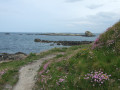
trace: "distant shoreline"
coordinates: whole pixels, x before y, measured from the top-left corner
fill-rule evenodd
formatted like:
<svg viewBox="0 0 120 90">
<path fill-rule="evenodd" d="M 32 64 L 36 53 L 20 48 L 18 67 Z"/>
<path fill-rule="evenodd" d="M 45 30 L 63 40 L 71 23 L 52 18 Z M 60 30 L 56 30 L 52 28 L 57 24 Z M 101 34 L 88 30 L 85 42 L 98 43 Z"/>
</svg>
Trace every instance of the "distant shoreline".
<svg viewBox="0 0 120 90">
<path fill-rule="evenodd" d="M 79 36 L 88 37 L 92 37 L 96 36 L 94 32 L 94 35 L 90 36 L 88 36 L 83 33 L 17 33 L 20 35 L 26 34 L 27 35 L 42 35 L 55 36 Z M 1 32 L 4 33 L 5 35 L 9 35 L 13 33 L 11 32 Z"/>
<path fill-rule="evenodd" d="M 86 34 L 80 34 L 68 33 L 40 33 L 36 34 L 33 35 L 42 35 L 55 36 L 79 36 L 90 37 L 94 37 L 96 35 L 88 36 L 84 35 Z M 28 34 L 26 35 L 30 35 L 32 34 Z"/>
</svg>

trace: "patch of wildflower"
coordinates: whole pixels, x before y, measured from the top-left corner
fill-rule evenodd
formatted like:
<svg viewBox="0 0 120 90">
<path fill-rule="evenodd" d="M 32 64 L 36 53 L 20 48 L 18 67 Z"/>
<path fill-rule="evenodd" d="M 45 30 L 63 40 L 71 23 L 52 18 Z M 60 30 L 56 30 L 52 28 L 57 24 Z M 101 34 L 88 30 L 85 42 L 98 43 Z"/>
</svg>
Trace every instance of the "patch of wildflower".
<svg viewBox="0 0 120 90">
<path fill-rule="evenodd" d="M 107 42 L 107 46 L 110 46 L 114 44 L 115 43 L 114 40 L 108 40 Z"/>
<path fill-rule="evenodd" d="M 91 83 L 93 83 L 93 86 L 99 85 L 100 86 L 105 83 L 105 81 L 109 80 L 111 75 L 107 75 L 105 72 L 105 75 L 102 71 L 96 72 L 98 71 L 93 72 L 92 70 L 92 72 L 85 75 L 84 79 L 86 80 L 90 80 Z"/>
<path fill-rule="evenodd" d="M 98 48 L 102 48 L 103 43 L 96 43 L 98 44 L 94 43 L 92 47 L 92 49 Z"/>
<path fill-rule="evenodd" d="M 97 38 L 92 46 L 92 49 L 99 48 L 101 48 L 103 44 L 104 43 L 101 43 L 99 38 L 101 37 Z"/>
<path fill-rule="evenodd" d="M 64 81 L 65 83 L 65 79 L 67 78 L 67 76 L 63 76 L 65 77 L 62 77 L 57 80 L 56 79 L 56 83 L 59 87 Z"/>
<path fill-rule="evenodd" d="M 0 73 L 0 79 L 1 77 L 1 76 L 5 74 L 7 70 L 8 69 L 3 69 L 5 70 L 1 70 Z"/>
<path fill-rule="evenodd" d="M 56 79 L 56 84 L 59 85 L 66 80 L 62 78 L 61 78 L 57 81 Z"/>
<path fill-rule="evenodd" d="M 89 57 L 89 59 L 93 59 L 95 57 L 93 52 L 91 51 L 89 51 L 88 59 Z"/>
<path fill-rule="evenodd" d="M 106 32 L 112 29 L 112 27 L 108 27 L 110 28 L 106 29 Z"/>
<path fill-rule="evenodd" d="M 48 66 L 51 62 L 50 61 L 48 62 L 43 66 L 43 70 L 42 70 L 38 73 L 40 74 L 44 73 L 47 69 Z M 47 73 L 50 71 L 46 72 Z"/>
<path fill-rule="evenodd" d="M 47 62 L 44 66 L 44 68 L 43 66 L 44 70 L 46 70 L 48 66 L 50 63 L 51 62 Z"/>
<path fill-rule="evenodd" d="M 111 27 L 110 27 L 102 34 L 97 38 L 92 46 L 92 49 L 100 48 L 105 47 L 111 47 L 111 45 L 113 49 L 114 47 L 114 53 L 116 50 L 116 52 L 120 51 L 119 47 L 120 49 L 120 42 L 119 44 L 120 38 L 120 22 L 119 22 L 117 23 Z"/>
<path fill-rule="evenodd" d="M 43 75 L 40 76 L 42 77 L 38 80 L 42 83 L 48 84 L 47 83 L 47 81 L 52 78 L 51 76 Z"/>
</svg>

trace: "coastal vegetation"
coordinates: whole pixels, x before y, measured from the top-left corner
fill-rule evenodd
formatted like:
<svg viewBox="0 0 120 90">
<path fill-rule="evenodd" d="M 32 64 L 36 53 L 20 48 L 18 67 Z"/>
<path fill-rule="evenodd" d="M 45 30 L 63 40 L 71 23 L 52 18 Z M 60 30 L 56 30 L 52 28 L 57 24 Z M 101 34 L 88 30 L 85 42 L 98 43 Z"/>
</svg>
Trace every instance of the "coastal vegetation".
<svg viewBox="0 0 120 90">
<path fill-rule="evenodd" d="M 54 54 L 57 56 L 50 60 L 46 60 L 42 65 L 38 71 L 38 74 L 37 74 L 35 86 L 34 85 L 33 90 L 83 90 L 119 90 L 120 88 L 120 22 L 119 22 L 107 29 L 104 33 L 100 35 L 96 41 L 92 44 L 90 44 L 74 46 L 67 48 L 66 47 L 62 48 L 55 48 L 45 52 L 43 52 L 39 54 L 35 54 L 31 53 L 28 57 L 23 60 L 12 61 L 0 63 L 0 90 L 2 90 L 6 85 L 13 86 L 17 83 L 18 79 L 18 72 L 20 68 L 21 67 L 34 61 L 44 57 L 48 55 L 52 55 Z"/>
<path fill-rule="evenodd" d="M 22 60 L 16 60 L 5 62 L 7 61 L 0 63 L 0 90 L 2 90 L 7 87 L 7 88 L 11 88 L 17 83 L 19 74 L 18 72 L 21 67 L 28 64 L 32 63 L 34 61 L 44 57 L 48 55 L 55 54 L 57 54 L 59 52 L 63 52 L 67 49 L 65 48 L 56 48 L 52 49 L 48 51 L 46 51 L 36 55 L 35 53 L 31 53 L 31 54 L 27 56 L 28 57 Z"/>
<path fill-rule="evenodd" d="M 110 28 L 108 28 L 106 32 L 100 35 L 100 36 L 95 42 L 93 45 L 89 45 L 81 47 L 68 48 L 72 50 L 70 51 L 66 51 L 67 55 L 62 56 L 62 55 L 57 56 L 56 58 L 43 64 L 43 65 L 38 72 L 38 78 L 35 86 L 34 89 L 37 90 L 41 89 L 42 90 L 56 90 L 56 88 L 59 90 L 119 90 L 120 88 L 120 46 L 120 41 L 119 43 L 120 37 L 120 22 L 118 22 Z M 69 52 L 69 56 L 68 54 Z"/>
</svg>

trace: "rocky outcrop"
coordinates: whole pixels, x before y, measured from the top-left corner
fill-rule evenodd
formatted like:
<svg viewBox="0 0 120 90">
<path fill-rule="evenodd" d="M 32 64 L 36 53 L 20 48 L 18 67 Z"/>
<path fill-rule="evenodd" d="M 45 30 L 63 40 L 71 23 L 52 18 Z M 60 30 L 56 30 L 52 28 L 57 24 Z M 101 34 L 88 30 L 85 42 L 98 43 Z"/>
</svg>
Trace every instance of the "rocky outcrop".
<svg viewBox="0 0 120 90">
<path fill-rule="evenodd" d="M 89 44 L 93 42 L 94 41 L 51 41 L 38 39 L 35 39 L 34 42 L 49 43 L 56 43 L 58 45 L 71 46 L 76 45 Z"/>
<path fill-rule="evenodd" d="M 10 33 L 5 33 L 5 35 L 10 35 Z"/>
<path fill-rule="evenodd" d="M 2 53 L 0 55 L 0 61 L 7 60 L 21 60 L 27 57 L 27 55 L 25 53 L 19 52 L 14 54 Z"/>
<path fill-rule="evenodd" d="M 41 42 L 41 40 L 39 39 L 35 39 L 34 42 Z"/>
<path fill-rule="evenodd" d="M 85 36 L 92 37 L 90 36 L 94 36 L 93 33 L 89 32 L 91 31 L 86 31 L 85 34 Z"/>
<path fill-rule="evenodd" d="M 22 35 L 24 34 L 20 34 L 18 35 Z"/>
</svg>

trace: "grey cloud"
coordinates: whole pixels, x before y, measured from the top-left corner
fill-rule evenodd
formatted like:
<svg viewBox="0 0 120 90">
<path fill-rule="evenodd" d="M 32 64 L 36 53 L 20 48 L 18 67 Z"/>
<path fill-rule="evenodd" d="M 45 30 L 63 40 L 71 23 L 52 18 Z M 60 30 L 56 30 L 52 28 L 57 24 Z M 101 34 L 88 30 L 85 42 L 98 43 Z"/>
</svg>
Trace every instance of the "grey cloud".
<svg viewBox="0 0 120 90">
<path fill-rule="evenodd" d="M 102 5 L 91 5 L 87 7 L 90 9 L 94 9 L 104 6 Z"/>
<path fill-rule="evenodd" d="M 66 2 L 75 2 L 82 1 L 84 0 L 66 0 Z"/>
<path fill-rule="evenodd" d="M 120 2 L 119 0 L 112 0 L 112 2 Z"/>
<path fill-rule="evenodd" d="M 111 26 L 118 21 L 119 21 L 120 17 L 120 15 L 116 14 L 117 13 L 105 12 L 101 12 L 95 15 L 90 15 L 85 18 L 80 18 L 69 21 L 76 27 L 83 27 L 81 28 L 84 32 L 84 30 L 92 30 L 94 32 L 104 32 L 107 28 Z"/>
<path fill-rule="evenodd" d="M 92 16 L 93 15 L 86 17 L 90 20 L 96 22 L 103 22 L 104 23 L 106 21 L 113 21 L 118 18 L 118 15 L 116 13 L 108 12 L 101 12 L 97 14 Z"/>
</svg>

